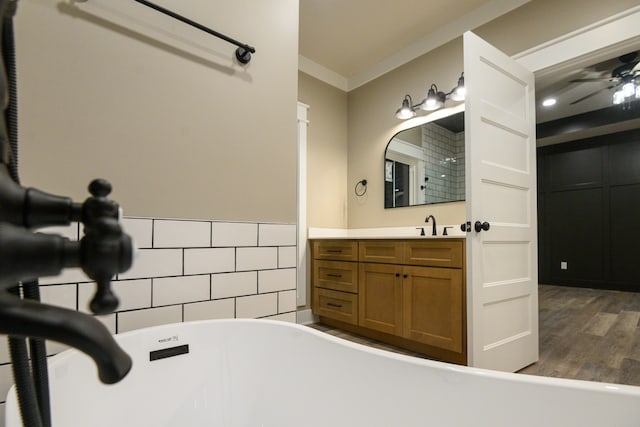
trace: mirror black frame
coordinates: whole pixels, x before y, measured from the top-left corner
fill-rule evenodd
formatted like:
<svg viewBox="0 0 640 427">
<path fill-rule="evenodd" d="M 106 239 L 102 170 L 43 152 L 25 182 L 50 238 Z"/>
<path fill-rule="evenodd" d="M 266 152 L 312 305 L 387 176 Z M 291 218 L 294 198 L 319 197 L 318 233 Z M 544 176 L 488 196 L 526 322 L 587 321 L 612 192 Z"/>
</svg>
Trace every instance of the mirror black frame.
<svg viewBox="0 0 640 427">
<path fill-rule="evenodd" d="M 385 149 L 383 170 L 384 202 L 385 209 L 392 208 L 465 201 L 464 152 L 464 110 L 411 128 L 405 129 L 393 135 Z M 396 141 L 398 136 L 411 130 L 415 135 L 408 134 L 408 139 L 414 142 L 407 142 L 404 150 L 391 150 L 396 155 L 389 155 L 391 144 Z M 417 128 L 420 128 L 419 136 L 415 134 Z M 429 138 L 429 144 L 425 145 L 425 138 Z M 417 197 L 423 197 L 423 200 L 413 200 Z M 423 154 L 418 154 L 417 150 L 422 150 Z M 421 194 L 416 190 L 420 186 Z M 428 147 L 432 149 L 427 152 Z"/>
</svg>

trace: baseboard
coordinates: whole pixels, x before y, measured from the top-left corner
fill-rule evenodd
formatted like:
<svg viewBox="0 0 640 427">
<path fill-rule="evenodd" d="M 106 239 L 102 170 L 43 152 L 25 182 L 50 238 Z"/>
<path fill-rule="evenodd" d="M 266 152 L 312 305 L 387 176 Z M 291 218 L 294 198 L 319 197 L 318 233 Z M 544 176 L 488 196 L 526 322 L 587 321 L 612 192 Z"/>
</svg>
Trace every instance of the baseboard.
<svg viewBox="0 0 640 427">
<path fill-rule="evenodd" d="M 297 317 L 296 322 L 297 324 L 306 325 L 319 322 L 319 318 L 313 314 L 311 309 L 305 309 L 297 311 Z"/>
</svg>

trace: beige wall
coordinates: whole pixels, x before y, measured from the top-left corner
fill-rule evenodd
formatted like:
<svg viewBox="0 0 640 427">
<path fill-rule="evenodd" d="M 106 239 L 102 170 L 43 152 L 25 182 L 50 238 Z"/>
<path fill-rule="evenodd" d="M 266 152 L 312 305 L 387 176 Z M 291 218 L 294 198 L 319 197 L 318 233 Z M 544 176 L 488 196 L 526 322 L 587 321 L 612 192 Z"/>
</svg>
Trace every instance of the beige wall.
<svg viewBox="0 0 640 427">
<path fill-rule="evenodd" d="M 308 190 L 307 221 L 309 227 L 345 228 L 347 224 L 347 193 L 349 189 L 347 185 L 347 93 L 304 73 L 299 72 L 299 100 L 310 106 L 308 113 L 308 141 L 307 145 L 308 165 Z"/>
<path fill-rule="evenodd" d="M 352 187 L 359 179 L 366 178 L 370 182 L 367 197 L 357 197 L 350 192 L 348 196 L 348 228 L 357 228 L 392 226 L 411 226 L 423 223 L 426 215 L 433 214 L 440 224 L 458 224 L 465 221 L 465 204 L 461 202 L 424 206 L 388 209 L 383 209 L 383 159 L 385 147 L 389 140 L 397 131 L 415 124 L 416 120 L 401 122 L 394 117 L 394 112 L 400 105 L 405 94 L 411 94 L 416 104 L 424 97 L 429 85 L 435 83 L 446 92 L 454 87 L 463 66 L 462 39 L 458 38 L 386 74 L 367 84 L 349 92 L 348 105 L 348 179 L 347 188 Z M 510 13 L 475 30 L 476 33 L 509 54 L 517 53 L 637 5 L 638 1 L 627 1 L 603 2 L 599 0 L 534 0 Z"/>
<path fill-rule="evenodd" d="M 461 39 L 457 39 L 349 93 L 349 116 L 348 185 L 353 186 L 359 179 L 366 178 L 370 184 L 366 197 L 358 197 L 349 192 L 349 207 L 348 224 L 349 228 L 361 228 L 387 226 L 421 225 L 428 214 L 433 214 L 440 224 L 454 224 L 463 223 L 465 216 L 465 206 L 463 202 L 390 209 L 384 209 L 383 165 L 385 148 L 392 136 L 401 130 L 417 124 L 418 119 L 403 121 L 396 119 L 394 115 L 405 94 L 410 94 L 415 98 L 414 103 L 420 102 L 431 83 L 436 83 L 442 89 L 447 91 L 454 87 L 462 70 L 462 48 Z"/>
<path fill-rule="evenodd" d="M 22 183 L 83 201 L 89 180 L 100 176 L 113 182 L 113 198 L 121 203 L 128 216 L 142 216 L 288 222 L 296 222 L 296 133 L 298 0 L 218 0 L 163 1 L 163 6 L 257 48 L 250 65 L 241 67 L 233 58 L 236 47 L 128 0 L 94 0 L 82 3 L 30 0 L 20 2 L 16 22 L 20 126 L 20 166 Z"/>
</svg>

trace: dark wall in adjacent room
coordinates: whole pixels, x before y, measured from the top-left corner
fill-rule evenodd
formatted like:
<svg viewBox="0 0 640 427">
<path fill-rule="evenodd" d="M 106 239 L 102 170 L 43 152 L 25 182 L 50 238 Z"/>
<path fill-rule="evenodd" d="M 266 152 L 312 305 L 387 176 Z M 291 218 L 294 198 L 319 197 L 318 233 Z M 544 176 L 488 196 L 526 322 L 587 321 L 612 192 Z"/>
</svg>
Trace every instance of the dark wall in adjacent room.
<svg viewBox="0 0 640 427">
<path fill-rule="evenodd" d="M 538 149 L 538 184 L 539 282 L 544 283 L 610 289 L 640 291 L 640 130 L 633 130 Z M 562 262 L 566 262 L 566 269 L 561 268 Z"/>
</svg>

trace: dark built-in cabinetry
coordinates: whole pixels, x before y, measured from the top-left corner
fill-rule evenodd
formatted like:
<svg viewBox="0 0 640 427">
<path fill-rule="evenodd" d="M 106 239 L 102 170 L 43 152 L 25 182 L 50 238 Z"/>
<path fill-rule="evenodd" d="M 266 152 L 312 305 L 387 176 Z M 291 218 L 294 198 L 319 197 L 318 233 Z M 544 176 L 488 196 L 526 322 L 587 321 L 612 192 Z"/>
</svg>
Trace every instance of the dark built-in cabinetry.
<svg viewBox="0 0 640 427">
<path fill-rule="evenodd" d="M 640 151 L 640 129 L 553 146 L 538 148 L 538 185 L 539 279 L 540 283 L 635 291 L 640 292 Z"/>
</svg>

